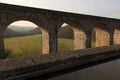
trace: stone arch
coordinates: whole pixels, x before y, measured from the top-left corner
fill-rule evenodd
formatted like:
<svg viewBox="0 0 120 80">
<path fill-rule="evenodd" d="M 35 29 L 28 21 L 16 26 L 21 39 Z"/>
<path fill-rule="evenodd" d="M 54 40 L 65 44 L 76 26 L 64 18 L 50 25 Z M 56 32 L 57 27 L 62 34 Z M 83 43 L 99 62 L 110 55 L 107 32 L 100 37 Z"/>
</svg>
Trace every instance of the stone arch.
<svg viewBox="0 0 120 80">
<path fill-rule="evenodd" d="M 107 25 L 104 23 L 96 23 L 92 32 L 92 47 L 98 47 L 105 46 L 109 46 L 110 44 L 110 33 L 109 33 Z"/>
<path fill-rule="evenodd" d="M 7 21 L 4 25 L 4 29 L 5 29 L 12 23 L 18 21 L 28 21 L 35 24 L 36 25 L 42 30 L 48 30 L 44 28 L 46 27 L 39 21 L 39 20 L 25 17 L 22 17 L 18 18 L 13 18 L 9 20 L 9 18 Z"/>
<path fill-rule="evenodd" d="M 47 30 L 47 28 L 46 30 L 44 25 L 43 27 L 43 25 L 39 23 L 39 19 L 38 21 L 34 19 L 28 18 L 16 18 L 12 19 L 5 24 L 4 32 L 6 28 L 12 23 L 17 21 L 21 21 L 22 20 L 31 22 L 39 27 L 42 33 L 42 54 L 46 54 L 49 53 L 49 48 L 50 50 L 49 46 L 50 48 L 49 43 L 49 34 Z"/>
<path fill-rule="evenodd" d="M 73 32 L 73 40 L 74 38 L 73 45 L 73 50 L 83 49 L 86 48 L 86 34 L 84 30 L 82 29 L 82 25 L 77 23 L 71 22 L 64 22 L 69 25 Z"/>
<path fill-rule="evenodd" d="M 115 28 L 114 32 L 114 36 L 113 41 L 114 39 L 113 44 L 115 45 L 119 45 L 120 43 L 120 25 L 117 25 Z"/>
<path fill-rule="evenodd" d="M 39 54 L 43 53 L 41 51 L 41 46 L 42 42 L 41 41 L 41 36 L 39 35 L 35 35 L 33 32 L 35 31 L 33 30 L 32 29 L 36 29 L 34 30 L 38 29 L 39 31 L 40 32 L 41 32 L 38 26 L 32 22 L 23 20 L 19 20 L 17 21 L 16 21 L 10 24 L 7 28 L 4 33 L 4 38 L 5 38 L 4 40 L 5 48 L 8 52 L 8 49 L 12 54 L 16 54 L 11 56 L 13 56 L 24 55 L 22 54 L 26 55 L 25 54 L 31 55 L 29 54 Z M 27 31 L 24 31 L 24 29 L 29 28 L 29 24 L 31 26 L 33 26 L 33 28 L 32 27 L 30 32 L 31 33 L 27 33 Z M 36 45 L 35 39 L 36 41 L 36 39 L 32 37 L 37 37 L 39 41 Z M 14 29 L 17 28 L 21 29 L 23 30 L 21 30 L 20 31 L 17 29 L 18 30 Z M 27 28 L 24 28 L 22 29 L 22 25 L 23 26 Z M 6 38 L 10 38 L 11 39 L 6 39 Z M 37 47 L 38 44 L 40 47 Z"/>
</svg>

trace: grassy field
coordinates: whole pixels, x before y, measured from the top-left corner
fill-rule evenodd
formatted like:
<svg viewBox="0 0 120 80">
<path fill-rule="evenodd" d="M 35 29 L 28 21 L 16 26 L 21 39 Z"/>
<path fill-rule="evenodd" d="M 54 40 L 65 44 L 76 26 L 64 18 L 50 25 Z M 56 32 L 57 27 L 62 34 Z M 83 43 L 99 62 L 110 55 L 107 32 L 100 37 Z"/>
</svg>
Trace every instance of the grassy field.
<svg viewBox="0 0 120 80">
<path fill-rule="evenodd" d="M 34 35 L 30 36 L 18 37 L 12 38 L 8 38 L 4 39 L 5 44 L 5 48 L 9 55 L 7 56 L 10 57 L 15 57 L 24 56 L 38 54 L 42 54 L 42 44 L 41 46 L 42 40 L 41 35 Z M 58 38 L 58 48 L 59 52 L 62 51 L 68 51 L 73 49 L 73 40 L 71 39 L 64 39 L 60 38 L 59 40 Z"/>
</svg>

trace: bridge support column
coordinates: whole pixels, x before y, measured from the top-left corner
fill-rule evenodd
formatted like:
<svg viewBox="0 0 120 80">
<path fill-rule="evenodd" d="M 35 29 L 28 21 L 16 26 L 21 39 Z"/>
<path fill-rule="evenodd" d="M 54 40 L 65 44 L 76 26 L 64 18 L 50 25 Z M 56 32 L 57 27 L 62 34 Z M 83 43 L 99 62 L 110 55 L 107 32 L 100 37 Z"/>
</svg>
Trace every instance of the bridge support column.
<svg viewBox="0 0 120 80">
<path fill-rule="evenodd" d="M 44 31 L 43 33 L 42 31 L 42 53 L 44 54 L 48 54 L 49 52 L 49 34 L 48 33 Z"/>
<path fill-rule="evenodd" d="M 0 58 L 2 58 L 4 54 L 5 50 L 4 45 L 4 35 L 0 30 Z"/>
<path fill-rule="evenodd" d="M 50 52 L 57 52 L 58 50 L 58 38 L 57 40 L 58 36 L 57 34 L 49 34 L 49 40 Z"/>
<path fill-rule="evenodd" d="M 114 37 L 113 44 L 116 45 L 120 45 L 120 27 L 119 29 L 120 25 L 119 27 L 118 25 L 114 31 L 114 34 L 113 37 L 114 35 L 113 39 Z"/>
<path fill-rule="evenodd" d="M 91 48 L 92 39 L 92 35 L 91 34 L 87 34 L 86 41 L 86 48 Z"/>
<path fill-rule="evenodd" d="M 95 36 L 95 44 L 96 42 L 95 46 L 97 47 L 108 46 L 110 45 L 110 33 L 104 30 L 100 29 L 96 29 Z"/>
<path fill-rule="evenodd" d="M 47 54 L 53 52 L 57 52 L 58 46 L 57 45 L 58 43 L 57 38 L 57 34 L 53 34 L 44 32 L 42 34 L 42 52 L 43 54 Z"/>
<path fill-rule="evenodd" d="M 82 49 L 86 48 L 86 34 L 83 32 L 74 32 L 74 50 Z"/>
<path fill-rule="evenodd" d="M 110 33 L 110 45 L 113 45 L 114 38 L 114 34 L 112 33 Z"/>
</svg>

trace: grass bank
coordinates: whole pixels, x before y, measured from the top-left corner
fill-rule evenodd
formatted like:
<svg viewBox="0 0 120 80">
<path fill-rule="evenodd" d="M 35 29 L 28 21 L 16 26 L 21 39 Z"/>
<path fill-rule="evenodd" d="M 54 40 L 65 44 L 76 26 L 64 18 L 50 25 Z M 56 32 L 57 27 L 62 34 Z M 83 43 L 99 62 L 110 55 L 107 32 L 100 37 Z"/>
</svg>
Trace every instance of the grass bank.
<svg viewBox="0 0 120 80">
<path fill-rule="evenodd" d="M 7 52 L 7 55 L 9 51 L 9 53 L 8 57 L 15 57 L 24 56 L 38 54 L 42 54 L 42 44 L 41 46 L 42 42 L 42 38 L 41 35 L 34 35 L 30 36 L 25 36 L 21 37 L 9 38 L 4 39 L 5 44 L 5 48 Z M 58 49 L 59 53 L 61 51 L 68 51 L 73 49 L 73 40 L 71 39 L 64 39 L 60 38 L 59 40 L 58 38 Z"/>
</svg>

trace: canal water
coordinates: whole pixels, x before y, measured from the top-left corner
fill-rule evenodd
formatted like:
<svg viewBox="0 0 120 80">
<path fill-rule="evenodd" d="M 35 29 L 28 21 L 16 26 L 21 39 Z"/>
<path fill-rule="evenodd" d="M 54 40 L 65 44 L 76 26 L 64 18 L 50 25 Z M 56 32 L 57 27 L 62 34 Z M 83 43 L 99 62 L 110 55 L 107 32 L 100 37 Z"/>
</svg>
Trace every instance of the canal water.
<svg viewBox="0 0 120 80">
<path fill-rule="evenodd" d="M 49 79 L 50 80 L 120 80 L 120 59 L 116 59 L 118 60 L 115 60 L 101 64 L 87 68 L 83 69 L 70 73 L 69 73 L 62 75 Z"/>
</svg>

